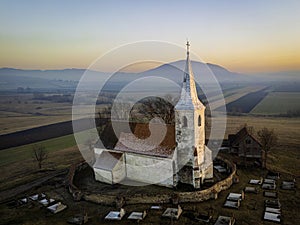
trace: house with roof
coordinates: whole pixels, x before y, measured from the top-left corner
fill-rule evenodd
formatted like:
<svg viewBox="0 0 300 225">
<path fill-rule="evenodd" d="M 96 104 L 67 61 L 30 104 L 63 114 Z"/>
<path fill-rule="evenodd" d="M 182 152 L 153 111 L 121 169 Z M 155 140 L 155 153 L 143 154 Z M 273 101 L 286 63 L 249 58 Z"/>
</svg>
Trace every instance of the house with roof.
<svg viewBox="0 0 300 225">
<path fill-rule="evenodd" d="M 258 139 L 252 134 L 251 129 L 245 126 L 239 131 L 235 134 L 230 134 L 228 137 L 229 144 L 230 148 L 230 153 L 232 153 L 238 155 L 239 157 L 251 160 L 256 160 L 261 162 L 262 156 L 263 158 L 262 146 Z"/>
<path fill-rule="evenodd" d="M 190 185 L 197 189 L 201 188 L 206 179 L 213 179 L 213 167 L 212 152 L 205 144 L 205 107 L 198 97 L 189 55 L 189 42 L 187 42 L 187 55 L 180 98 L 175 107 L 175 126 L 168 125 L 164 127 L 159 123 L 149 124 L 151 127 L 151 135 L 154 139 L 148 138 L 144 138 L 149 131 L 148 124 L 136 124 L 133 133 L 120 131 L 118 137 L 118 141 L 112 149 L 108 149 L 95 145 L 94 151 L 96 159 L 93 167 L 96 180 L 107 183 L 112 184 L 127 180 L 170 187 L 175 187 L 180 183 Z M 161 129 L 166 129 L 166 135 L 157 146 L 155 142 L 162 134 Z"/>
</svg>

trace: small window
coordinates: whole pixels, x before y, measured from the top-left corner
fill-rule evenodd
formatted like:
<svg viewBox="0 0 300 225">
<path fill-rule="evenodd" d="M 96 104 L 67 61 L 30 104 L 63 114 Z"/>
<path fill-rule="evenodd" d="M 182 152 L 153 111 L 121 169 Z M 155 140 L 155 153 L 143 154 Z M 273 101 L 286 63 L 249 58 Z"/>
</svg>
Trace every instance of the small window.
<svg viewBox="0 0 300 225">
<path fill-rule="evenodd" d="M 246 144 L 251 144 L 251 139 L 246 139 L 245 143 L 246 141 Z"/>
<path fill-rule="evenodd" d="M 198 119 L 198 126 L 201 126 L 201 116 L 199 114 Z"/>
<path fill-rule="evenodd" d="M 194 156 L 198 156 L 197 148 L 194 148 Z"/>
<path fill-rule="evenodd" d="M 185 115 L 183 118 L 183 127 L 187 127 L 187 119 Z"/>
</svg>

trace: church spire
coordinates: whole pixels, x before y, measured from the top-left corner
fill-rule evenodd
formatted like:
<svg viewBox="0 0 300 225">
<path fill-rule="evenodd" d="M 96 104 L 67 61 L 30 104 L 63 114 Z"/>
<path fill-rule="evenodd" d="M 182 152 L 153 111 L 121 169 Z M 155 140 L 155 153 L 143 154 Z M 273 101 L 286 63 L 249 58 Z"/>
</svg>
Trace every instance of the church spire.
<svg viewBox="0 0 300 225">
<path fill-rule="evenodd" d="M 192 105 L 194 109 L 195 108 L 204 107 L 202 103 L 199 101 L 198 97 L 193 73 L 190 58 L 190 45 L 189 41 L 187 41 L 186 46 L 187 55 L 184 73 L 184 77 L 183 82 L 181 94 L 180 98 L 176 106 L 177 109 L 184 108 L 191 108 Z"/>
</svg>

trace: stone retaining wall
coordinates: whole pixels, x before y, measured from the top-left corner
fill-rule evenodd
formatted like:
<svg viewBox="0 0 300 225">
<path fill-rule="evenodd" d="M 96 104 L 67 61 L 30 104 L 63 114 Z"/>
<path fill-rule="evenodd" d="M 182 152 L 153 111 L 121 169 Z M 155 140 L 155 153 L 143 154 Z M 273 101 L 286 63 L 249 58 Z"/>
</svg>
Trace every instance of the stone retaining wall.
<svg viewBox="0 0 300 225">
<path fill-rule="evenodd" d="M 231 170 L 232 171 L 230 175 L 226 178 L 218 182 L 212 186 L 206 189 L 198 191 L 190 192 L 182 192 L 178 193 L 179 198 L 179 202 L 199 202 L 211 199 L 215 199 L 218 197 L 218 193 L 229 188 L 230 188 L 233 183 L 233 180 L 236 173 L 236 167 L 233 163 L 226 159 L 219 157 L 220 160 L 224 161 Z"/>
<path fill-rule="evenodd" d="M 221 160 L 227 164 L 227 167 L 231 169 L 230 175 L 226 178 L 218 182 L 212 186 L 206 189 L 197 191 L 185 192 L 177 192 L 177 191 L 172 194 L 158 194 L 153 195 L 149 194 L 138 194 L 123 196 L 117 196 L 101 194 L 97 194 L 85 192 L 81 192 L 73 183 L 73 178 L 71 178 L 75 173 L 77 171 L 81 169 L 84 165 L 82 163 L 72 170 L 73 173 L 69 176 L 69 190 L 73 195 L 74 199 L 78 200 L 78 197 L 85 200 L 100 204 L 107 205 L 121 205 L 125 204 L 129 205 L 134 204 L 155 204 L 172 203 L 176 204 L 178 203 L 199 202 L 211 199 L 215 199 L 218 197 L 218 193 L 231 187 L 234 177 L 236 173 L 236 168 L 235 164 L 226 159 L 220 157 L 216 157 Z M 80 192 L 79 197 L 78 192 Z"/>
</svg>

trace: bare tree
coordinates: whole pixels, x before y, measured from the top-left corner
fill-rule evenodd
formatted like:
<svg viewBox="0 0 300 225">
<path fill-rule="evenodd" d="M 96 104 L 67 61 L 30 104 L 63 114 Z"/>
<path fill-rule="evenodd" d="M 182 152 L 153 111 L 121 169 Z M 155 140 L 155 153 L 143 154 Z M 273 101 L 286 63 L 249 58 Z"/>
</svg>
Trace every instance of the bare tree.
<svg viewBox="0 0 300 225">
<path fill-rule="evenodd" d="M 131 104 L 126 102 L 119 101 L 115 101 L 113 105 L 110 110 L 111 110 L 111 115 L 112 119 L 117 120 L 125 120 L 130 117 Z"/>
<path fill-rule="evenodd" d="M 175 120 L 174 107 L 170 102 L 165 100 L 162 98 L 149 98 L 151 99 L 147 99 L 142 102 L 142 106 L 138 109 L 140 113 L 144 115 L 146 118 L 150 119 L 155 117 L 159 117 L 163 119 L 167 124 L 174 124 Z"/>
<path fill-rule="evenodd" d="M 278 138 L 276 133 L 275 133 L 273 129 L 271 130 L 269 130 L 269 129 L 265 127 L 263 128 L 257 132 L 258 137 L 261 143 L 263 152 L 262 163 L 263 168 L 267 168 L 267 161 L 268 153 L 276 146 Z"/>
<path fill-rule="evenodd" d="M 43 168 L 42 167 L 43 162 L 47 159 L 48 155 L 46 151 L 44 146 L 42 145 L 34 145 L 32 149 L 33 149 L 33 155 L 34 161 L 35 159 L 38 164 L 39 169 Z"/>
</svg>

